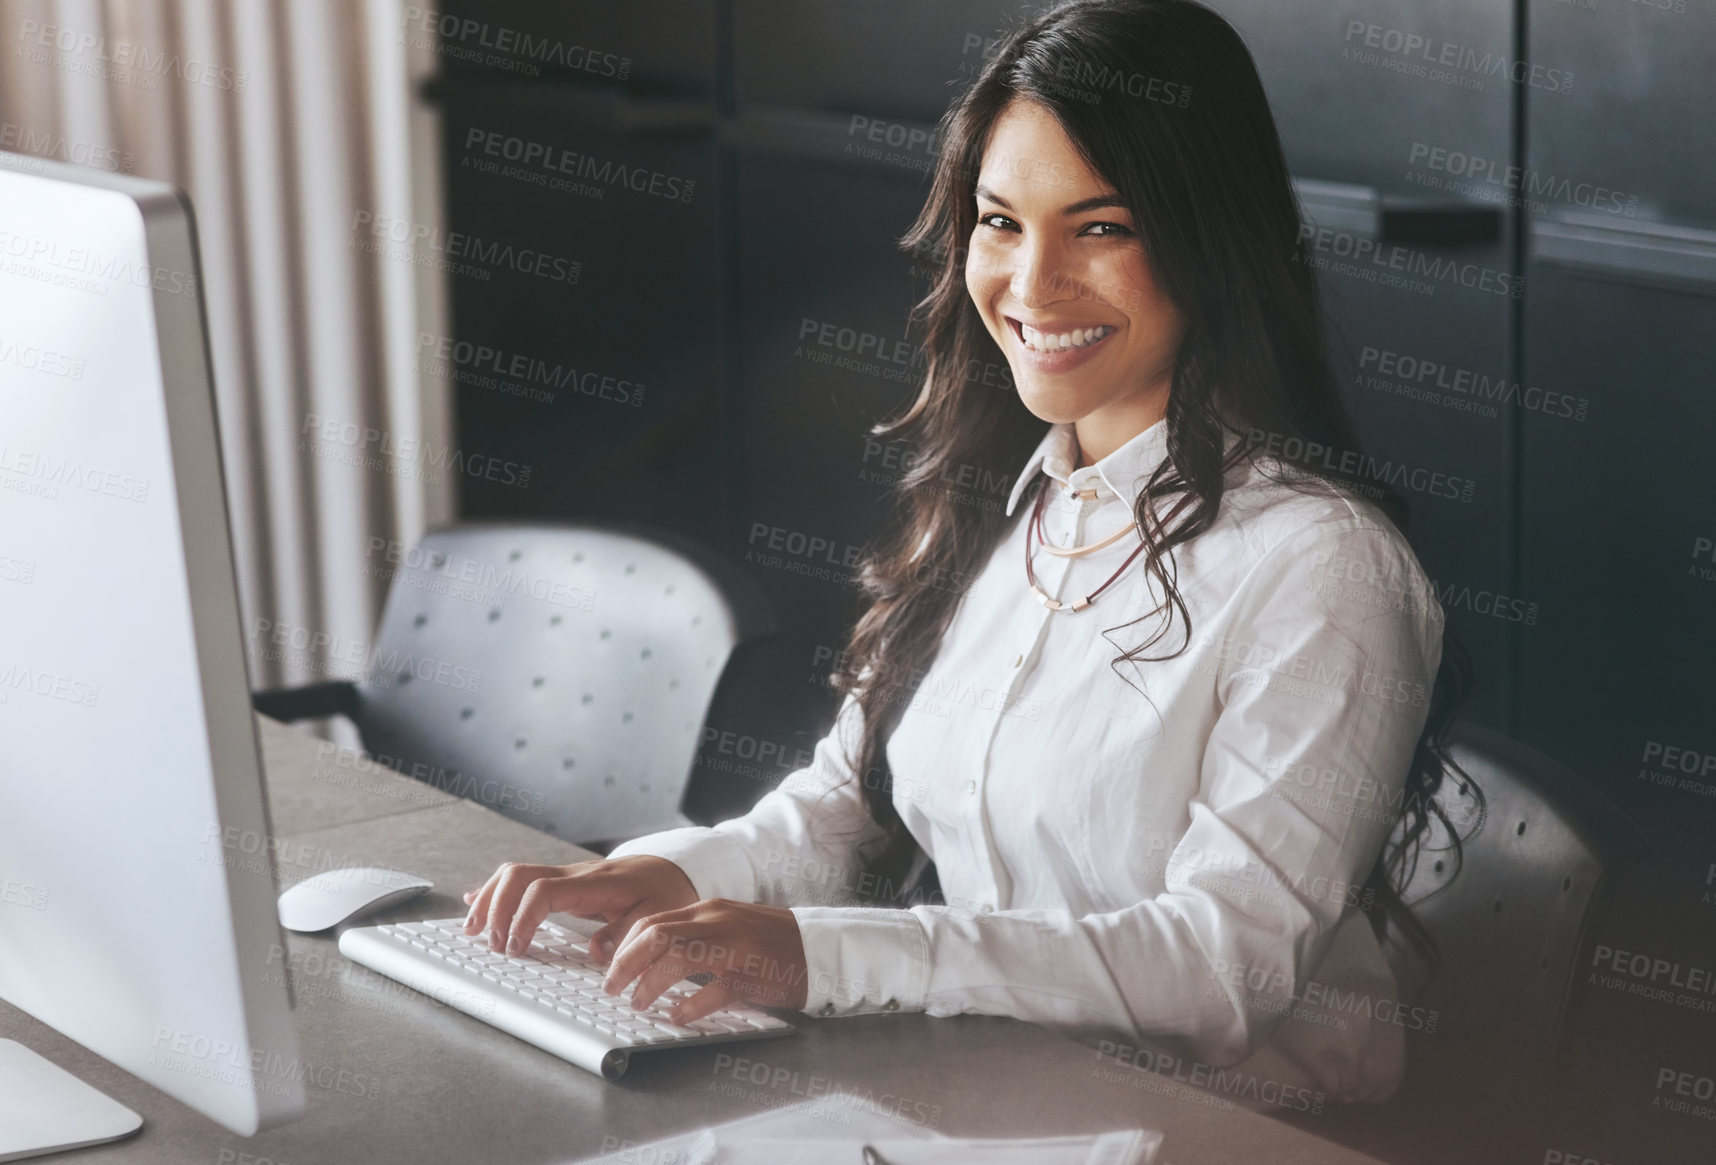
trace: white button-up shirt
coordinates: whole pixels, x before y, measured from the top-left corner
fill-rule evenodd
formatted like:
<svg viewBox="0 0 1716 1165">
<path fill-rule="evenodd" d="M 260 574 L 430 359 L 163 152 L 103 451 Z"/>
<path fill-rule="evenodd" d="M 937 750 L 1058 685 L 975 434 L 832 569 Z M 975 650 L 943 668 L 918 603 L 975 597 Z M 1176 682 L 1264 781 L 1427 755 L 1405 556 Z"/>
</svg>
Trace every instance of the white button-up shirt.
<svg viewBox="0 0 1716 1165">
<path fill-rule="evenodd" d="M 1333 493 L 1289 489 L 1248 464 L 1233 470 L 1214 525 L 1172 554 L 1192 630 L 1187 650 L 1171 660 L 1112 663 L 1160 627 L 1160 591 L 1138 560 L 1086 610 L 1054 613 L 1036 600 L 1024 579 L 1028 508 L 971 584 L 887 749 L 898 813 L 936 865 L 947 905 L 892 909 L 860 904 L 877 889 L 862 871 L 879 838 L 849 767 L 861 714 L 849 697 L 811 759 L 739 819 L 637 838 L 612 853 L 662 855 L 682 867 L 699 895 L 790 906 L 798 921 L 810 972 L 807 1013 L 828 1015 L 890 1010 L 1007 1015 L 1048 1025 L 1124 1060 L 1228 1091 L 1237 1100 L 1305 1110 L 1326 1100 L 1377 1100 L 1393 1093 L 1404 1071 L 1404 1029 L 1435 1022 L 1399 999 L 1394 976 L 1367 921 L 1363 884 L 1401 806 L 1401 791 L 1440 659 L 1443 613 L 1408 543 L 1370 503 Z M 1080 469 L 1073 426 L 1053 424 L 1013 487 L 1009 515 L 1038 471 L 1048 475 L 1044 528 L 1052 545 L 1091 544 L 1129 521 L 1133 498 L 1165 455 L 1165 421 Z M 1037 583 L 1062 603 L 1095 590 L 1139 543 L 1131 533 L 1103 550 L 1071 559 L 1035 551 Z M 1179 618 L 1146 655 L 1161 656 L 1187 640 Z"/>
</svg>

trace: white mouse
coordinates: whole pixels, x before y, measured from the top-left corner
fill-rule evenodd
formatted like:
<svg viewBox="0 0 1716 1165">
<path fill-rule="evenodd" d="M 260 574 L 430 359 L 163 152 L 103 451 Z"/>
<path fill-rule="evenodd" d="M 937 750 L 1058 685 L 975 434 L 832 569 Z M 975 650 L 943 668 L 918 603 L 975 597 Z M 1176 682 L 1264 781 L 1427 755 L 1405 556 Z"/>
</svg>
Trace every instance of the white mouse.
<svg viewBox="0 0 1716 1165">
<path fill-rule="evenodd" d="M 279 896 L 278 911 L 281 924 L 287 929 L 302 932 L 322 931 L 359 916 L 373 913 L 425 892 L 434 884 L 429 880 L 395 870 L 367 867 L 353 867 L 329 870 L 306 879 L 288 888 Z"/>
</svg>

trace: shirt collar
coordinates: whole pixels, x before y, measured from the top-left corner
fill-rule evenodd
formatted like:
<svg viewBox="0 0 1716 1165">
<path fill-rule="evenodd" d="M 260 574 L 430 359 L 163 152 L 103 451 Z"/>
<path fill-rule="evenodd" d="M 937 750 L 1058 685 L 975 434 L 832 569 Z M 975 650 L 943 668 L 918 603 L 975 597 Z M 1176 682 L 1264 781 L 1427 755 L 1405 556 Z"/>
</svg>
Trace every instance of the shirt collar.
<svg viewBox="0 0 1716 1165">
<path fill-rule="evenodd" d="M 1055 423 L 1051 425 L 1016 480 L 1006 506 L 1006 515 L 1011 515 L 1024 491 L 1040 470 L 1069 489 L 1095 489 L 1098 501 L 1117 497 L 1129 506 L 1133 504 L 1143 483 L 1165 458 L 1167 429 L 1165 417 L 1139 433 L 1091 465 L 1075 468 L 1078 451 L 1076 433 L 1072 423 Z"/>
</svg>

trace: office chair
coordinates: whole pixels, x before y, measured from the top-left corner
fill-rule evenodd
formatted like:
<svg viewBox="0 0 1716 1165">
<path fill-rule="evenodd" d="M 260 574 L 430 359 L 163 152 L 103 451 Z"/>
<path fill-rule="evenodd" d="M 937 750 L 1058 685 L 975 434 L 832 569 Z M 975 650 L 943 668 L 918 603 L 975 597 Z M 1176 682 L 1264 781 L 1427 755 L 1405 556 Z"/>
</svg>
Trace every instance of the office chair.
<svg viewBox="0 0 1716 1165">
<path fill-rule="evenodd" d="M 597 846 L 688 823 L 680 810 L 715 689 L 735 648 L 777 630 L 761 590 L 743 572 L 687 539 L 661 531 L 606 525 L 461 525 L 431 533 L 394 566 L 391 587 L 363 678 L 254 694 L 256 710 L 285 721 L 345 715 L 356 725 L 366 751 L 394 768 L 569 841 Z"/>
<path fill-rule="evenodd" d="M 1438 964 L 1432 972 L 1397 941 L 1388 944 L 1403 1002 L 1436 1013 L 1433 1033 L 1407 1024 L 1407 1078 L 1399 1093 L 1384 1105 L 1343 1106 L 1320 1117 L 1289 1120 L 1392 1162 L 1520 1160 L 1533 1143 L 1533 1114 L 1541 1117 L 1563 1048 L 1569 1014 L 1581 979 L 1578 962 L 1609 887 L 1650 849 L 1647 838 L 1622 810 L 1575 772 L 1496 732 L 1460 721 L 1451 732 L 1449 753 L 1482 793 L 1482 805 L 1458 773 L 1448 772 L 1437 798 L 1464 839 L 1459 867 L 1448 848 L 1425 848 L 1403 897 L 1438 944 Z M 1451 1141 L 1460 1143 L 1459 1155 L 1450 1158 Z M 1445 846 L 1445 831 L 1439 831 L 1435 846 Z"/>
</svg>

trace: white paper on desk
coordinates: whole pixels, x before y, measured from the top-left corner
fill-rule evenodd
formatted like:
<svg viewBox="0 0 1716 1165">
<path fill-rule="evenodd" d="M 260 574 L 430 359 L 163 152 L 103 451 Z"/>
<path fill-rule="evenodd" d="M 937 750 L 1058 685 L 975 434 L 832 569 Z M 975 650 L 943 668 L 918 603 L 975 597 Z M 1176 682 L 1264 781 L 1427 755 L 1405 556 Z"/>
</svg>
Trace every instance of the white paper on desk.
<svg viewBox="0 0 1716 1165">
<path fill-rule="evenodd" d="M 1162 1142 L 1162 1133 L 1143 1130 L 1123 1130 L 1094 1135 L 1020 1139 L 973 1139 L 938 1137 L 930 1140 L 826 1140 L 750 1139 L 735 1143 L 719 1143 L 719 1137 L 709 1133 L 690 1162 L 701 1165 L 864 1165 L 864 1145 L 869 1144 L 886 1165 L 1151 1165 Z"/>
<path fill-rule="evenodd" d="M 628 1144 L 606 1154 L 581 1160 L 575 1165 L 692 1165 L 709 1162 L 719 1146 L 761 1139 L 787 1139 L 821 1145 L 826 1159 L 831 1142 L 851 1141 L 855 1161 L 860 1144 L 934 1139 L 935 1134 L 920 1125 L 859 1098 L 835 1094 L 797 1103 L 710 1127 L 639 1144 Z"/>
</svg>

